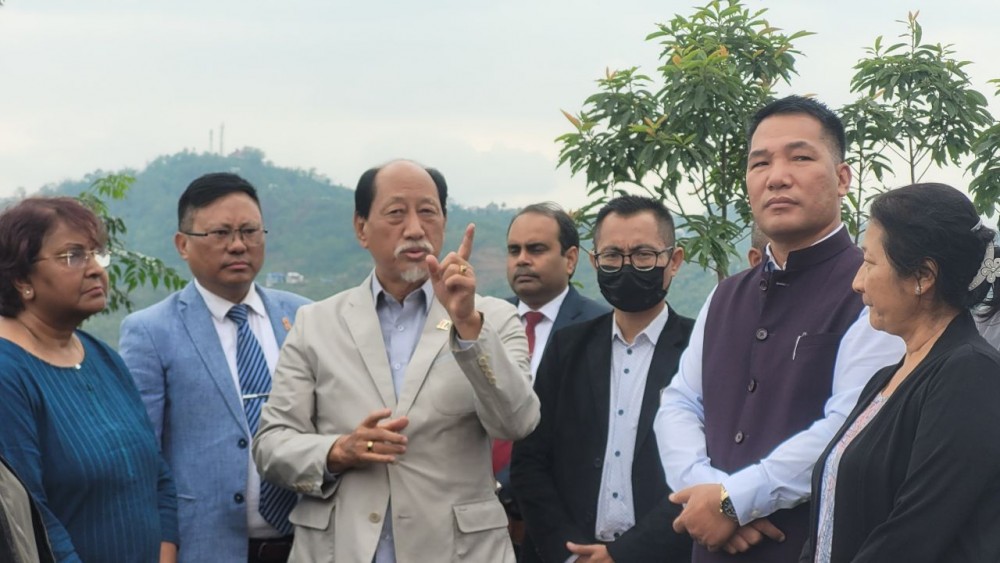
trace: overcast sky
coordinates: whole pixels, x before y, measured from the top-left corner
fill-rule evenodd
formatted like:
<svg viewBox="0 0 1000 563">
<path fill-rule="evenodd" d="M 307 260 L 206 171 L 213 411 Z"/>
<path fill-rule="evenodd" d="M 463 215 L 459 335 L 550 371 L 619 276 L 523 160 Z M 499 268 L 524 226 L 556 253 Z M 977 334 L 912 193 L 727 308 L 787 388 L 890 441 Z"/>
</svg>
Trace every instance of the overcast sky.
<svg viewBox="0 0 1000 563">
<path fill-rule="evenodd" d="M 97 169 L 141 168 L 157 156 L 187 149 L 208 151 L 210 129 L 218 150 L 220 124 L 225 123 L 225 152 L 244 146 L 260 147 L 276 165 L 314 169 L 351 188 L 365 168 L 394 157 L 410 157 L 443 170 L 457 202 L 472 205 L 503 202 L 513 206 L 550 198 L 573 208 L 585 199 L 583 181 L 556 167 L 558 148 L 553 139 L 571 128 L 559 110 L 578 111 L 604 69 L 638 65 L 653 74 L 660 46 L 643 38 L 676 13 L 691 14 L 693 1 L 506 0 L 501 2 L 458 0 L 345 2 L 330 0 L 174 0 L 166 3 L 135 0 L 6 0 L 0 11 L 0 197 L 22 187 L 31 192 L 45 184 L 82 176 Z M 787 31 L 806 29 L 818 34 L 799 40 L 799 77 L 780 93 L 813 93 L 834 107 L 848 102 L 851 68 L 877 35 L 898 36 L 908 9 L 919 9 L 926 41 L 954 43 L 958 58 L 973 60 L 974 86 L 989 96 L 994 90 L 986 81 L 1000 76 L 995 39 L 1000 3 L 986 0 L 929 0 L 917 2 L 843 0 L 823 2 L 747 0 L 749 8 L 767 7 L 770 23 Z M 959 184 L 963 179 L 953 172 L 943 179 Z M 1000 116 L 1000 103 L 990 106 Z"/>
</svg>

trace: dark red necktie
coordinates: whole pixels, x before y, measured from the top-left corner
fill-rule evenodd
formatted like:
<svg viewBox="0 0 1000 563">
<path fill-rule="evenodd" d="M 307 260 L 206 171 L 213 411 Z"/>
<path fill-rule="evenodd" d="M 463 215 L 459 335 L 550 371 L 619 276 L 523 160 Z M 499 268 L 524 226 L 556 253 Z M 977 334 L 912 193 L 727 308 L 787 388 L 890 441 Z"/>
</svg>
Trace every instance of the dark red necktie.
<svg viewBox="0 0 1000 563">
<path fill-rule="evenodd" d="M 509 464 L 511 456 L 512 446 L 512 442 L 507 440 L 498 439 L 494 441 L 492 451 L 492 464 L 494 475 Z M 541 312 L 535 311 L 530 311 L 524 314 L 526 336 L 528 341 L 529 357 L 533 355 L 535 343 L 535 328 L 545 317 Z"/>
</svg>

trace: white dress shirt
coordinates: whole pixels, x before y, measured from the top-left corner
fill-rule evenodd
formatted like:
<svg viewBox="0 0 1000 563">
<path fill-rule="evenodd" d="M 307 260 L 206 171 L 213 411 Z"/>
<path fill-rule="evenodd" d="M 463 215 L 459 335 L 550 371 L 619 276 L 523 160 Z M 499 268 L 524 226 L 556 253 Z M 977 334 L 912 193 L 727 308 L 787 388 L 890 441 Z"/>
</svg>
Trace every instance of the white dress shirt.
<svg viewBox="0 0 1000 563">
<path fill-rule="evenodd" d="M 538 309 L 532 309 L 522 301 L 518 300 L 518 314 L 523 326 L 527 326 L 524 315 L 528 312 L 535 311 L 542 313 L 543 318 L 535 327 L 534 347 L 531 358 L 531 378 L 533 383 L 546 345 L 563 302 L 568 294 L 568 285 L 560 294 Z"/>
<path fill-rule="evenodd" d="M 595 538 L 605 542 L 614 541 L 623 533 L 635 526 L 634 502 L 632 486 L 632 471 L 639 420 L 647 378 L 657 342 L 668 320 L 669 308 L 664 306 L 662 311 L 636 336 L 631 344 L 626 342 L 616 322 L 612 323 L 611 345 L 612 353 L 610 396 L 608 416 L 608 434 L 597 507 L 595 527 Z"/>
<path fill-rule="evenodd" d="M 702 358 L 706 317 L 715 292 L 714 288 L 697 317 L 688 346 L 681 356 L 678 372 L 661 396 L 661 403 L 654 424 L 660 454 L 668 485 L 675 492 L 697 484 L 721 483 L 728 491 L 741 525 L 779 510 L 793 507 L 810 499 L 812 467 L 854 406 L 863 387 L 879 368 L 898 362 L 906 351 L 901 338 L 873 329 L 870 324 L 868 307 L 864 308 L 840 341 L 832 381 L 832 393 L 824 407 L 824 417 L 817 420 L 808 428 L 788 438 L 762 460 L 730 475 L 713 467 L 707 454 L 704 421 Z M 769 245 L 766 252 L 773 268 L 781 268 L 772 259 Z"/>
<path fill-rule="evenodd" d="M 195 281 L 195 287 L 204 300 L 212 318 L 214 326 L 228 364 L 236 392 L 240 397 L 242 393 L 237 366 L 237 324 L 225 316 L 235 304 L 211 292 Z M 269 371 L 272 375 L 278 358 L 279 349 L 270 320 L 255 284 L 242 302 L 248 306 L 248 324 L 263 351 Z M 251 451 L 248 447 L 247 452 L 248 471 L 247 476 L 247 486 L 245 494 L 247 514 L 247 524 L 249 537 L 259 539 L 279 537 L 283 535 L 266 522 L 259 512 L 260 490 L 260 477 L 252 458 Z"/>
</svg>

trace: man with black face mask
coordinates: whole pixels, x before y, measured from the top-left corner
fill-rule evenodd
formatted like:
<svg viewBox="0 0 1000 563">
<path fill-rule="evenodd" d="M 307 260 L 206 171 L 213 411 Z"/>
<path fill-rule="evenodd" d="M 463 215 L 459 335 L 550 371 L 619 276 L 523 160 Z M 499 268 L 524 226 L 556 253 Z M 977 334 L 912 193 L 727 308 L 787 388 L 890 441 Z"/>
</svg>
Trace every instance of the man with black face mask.
<svg viewBox="0 0 1000 563">
<path fill-rule="evenodd" d="M 557 331 L 550 339 L 536 376 L 535 389 L 541 403 L 542 419 L 533 433 L 514 446 L 511 474 L 515 495 L 526 523 L 527 537 L 521 552 L 521 561 L 561 563 L 579 558 L 591 562 L 688 562 L 691 551 L 690 538 L 672 531 L 670 525 L 681 509 L 666 500 L 669 495 L 652 427 L 661 389 L 669 383 L 692 329 L 693 320 L 677 315 L 664 301 L 669 285 L 683 261 L 684 251 L 676 245 L 672 216 L 660 202 L 650 198 L 628 195 L 613 199 L 598 213 L 591 257 L 601 291 L 615 311 Z"/>
</svg>

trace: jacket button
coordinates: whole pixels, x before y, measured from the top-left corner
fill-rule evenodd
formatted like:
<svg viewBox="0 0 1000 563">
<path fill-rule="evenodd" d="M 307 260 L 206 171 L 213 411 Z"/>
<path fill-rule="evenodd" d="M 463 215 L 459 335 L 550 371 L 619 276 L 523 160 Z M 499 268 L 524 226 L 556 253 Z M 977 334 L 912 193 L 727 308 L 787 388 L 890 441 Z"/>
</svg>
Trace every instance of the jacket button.
<svg viewBox="0 0 1000 563">
<path fill-rule="evenodd" d="M 734 437 L 734 441 L 738 444 L 742 443 L 744 440 L 745 436 L 743 432 L 739 431 Z"/>
<path fill-rule="evenodd" d="M 757 386 L 757 382 L 756 380 L 752 378 L 749 382 L 747 388 L 748 392 L 752 393 L 756 390 Z"/>
<path fill-rule="evenodd" d="M 243 494 L 241 493 L 236 493 L 233 498 L 236 504 L 242 504 L 245 502 L 245 498 Z"/>
<path fill-rule="evenodd" d="M 761 279 L 759 282 L 759 287 L 761 291 L 766 291 L 768 288 L 768 283 L 766 279 Z"/>
<path fill-rule="evenodd" d="M 768 336 L 768 331 L 764 328 L 760 328 L 756 330 L 755 336 L 757 340 L 761 341 L 765 340 Z"/>
<path fill-rule="evenodd" d="M 369 516 L 369 521 L 373 523 L 379 523 L 381 520 L 381 516 L 377 513 L 372 512 Z"/>
<path fill-rule="evenodd" d="M 238 447 L 241 449 L 246 449 L 248 445 L 248 441 L 244 438 L 240 438 L 238 441 Z"/>
<path fill-rule="evenodd" d="M 602 458 L 597 457 L 599 458 L 595 458 L 593 462 L 593 467 L 598 468 L 602 467 L 603 463 L 603 462 Z"/>
</svg>

